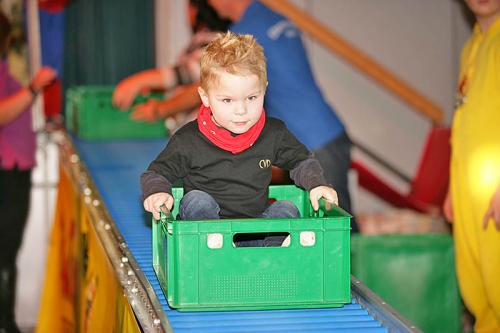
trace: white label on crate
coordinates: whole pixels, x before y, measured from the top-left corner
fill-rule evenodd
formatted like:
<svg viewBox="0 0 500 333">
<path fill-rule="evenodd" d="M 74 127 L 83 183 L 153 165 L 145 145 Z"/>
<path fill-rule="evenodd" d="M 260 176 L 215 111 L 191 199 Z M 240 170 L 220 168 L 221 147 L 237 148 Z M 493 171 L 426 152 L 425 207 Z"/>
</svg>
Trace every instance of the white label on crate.
<svg viewBox="0 0 500 333">
<path fill-rule="evenodd" d="M 215 233 L 211 234 L 208 234 L 207 239 L 207 246 L 212 249 L 217 249 L 222 248 L 223 244 L 223 235 L 219 233 Z"/>
<path fill-rule="evenodd" d="M 315 243 L 315 233 L 310 231 L 305 231 L 300 233 L 300 244 L 303 246 L 313 246 Z"/>
</svg>

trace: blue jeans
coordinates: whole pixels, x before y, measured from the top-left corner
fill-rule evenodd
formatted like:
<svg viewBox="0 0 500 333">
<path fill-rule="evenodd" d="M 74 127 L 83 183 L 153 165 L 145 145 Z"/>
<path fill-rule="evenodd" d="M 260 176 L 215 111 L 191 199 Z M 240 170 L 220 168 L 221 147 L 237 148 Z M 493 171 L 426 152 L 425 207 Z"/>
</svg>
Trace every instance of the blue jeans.
<svg viewBox="0 0 500 333">
<path fill-rule="evenodd" d="M 205 192 L 197 190 L 192 190 L 184 195 L 180 202 L 179 213 L 180 220 L 194 220 L 219 219 L 220 208 L 218 204 L 212 196 Z M 265 234 L 261 233 L 250 234 L 239 234 L 234 241 L 237 247 L 255 247 L 280 246 L 288 234 L 284 233 Z M 293 218 L 300 217 L 299 209 L 290 201 L 286 200 L 281 200 L 273 203 L 262 213 L 261 218 L 284 218 L 288 217 Z"/>
</svg>

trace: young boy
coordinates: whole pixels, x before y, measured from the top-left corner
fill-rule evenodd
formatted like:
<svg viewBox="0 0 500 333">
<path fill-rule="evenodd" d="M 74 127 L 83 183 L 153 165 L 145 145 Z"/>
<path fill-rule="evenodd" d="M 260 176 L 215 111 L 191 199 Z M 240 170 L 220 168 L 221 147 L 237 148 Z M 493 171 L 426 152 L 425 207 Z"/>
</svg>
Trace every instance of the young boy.
<svg viewBox="0 0 500 333">
<path fill-rule="evenodd" d="M 337 204 L 337 193 L 325 182 L 320 164 L 299 141 L 288 131 L 283 122 L 273 118 L 266 118 L 263 106 L 267 82 L 265 57 L 262 48 L 251 35 L 239 35 L 230 32 L 217 36 L 207 47 L 201 58 L 201 74 L 199 92 L 202 101 L 197 120 L 186 124 L 170 139 L 167 146 L 141 176 L 141 183 L 145 210 L 152 212 L 155 219 L 159 219 L 160 207 L 165 204 L 168 209 L 172 208 L 174 200 L 171 194 L 172 184 L 179 179 L 183 180 L 185 194 L 179 206 L 180 219 L 185 220 L 254 217 L 299 217 L 298 209 L 290 201 L 278 201 L 268 205 L 268 186 L 271 180 L 271 166 L 275 165 L 288 170 L 295 184 L 309 191 L 313 209 L 318 210 L 318 199 L 322 197 L 328 201 Z"/>
</svg>

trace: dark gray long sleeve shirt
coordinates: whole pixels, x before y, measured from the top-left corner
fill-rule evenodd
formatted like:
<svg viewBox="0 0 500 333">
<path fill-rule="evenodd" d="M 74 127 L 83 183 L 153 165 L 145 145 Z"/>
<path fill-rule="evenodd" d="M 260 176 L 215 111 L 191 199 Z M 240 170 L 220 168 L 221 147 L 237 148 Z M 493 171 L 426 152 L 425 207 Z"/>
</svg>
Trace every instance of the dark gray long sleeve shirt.
<svg viewBox="0 0 500 333">
<path fill-rule="evenodd" d="M 152 194 L 160 192 L 171 193 L 172 184 L 182 178 L 185 193 L 195 189 L 207 192 L 214 197 L 221 209 L 220 215 L 224 218 L 241 217 L 256 217 L 261 215 L 268 205 L 268 187 L 271 181 L 272 171 L 270 166 L 274 165 L 290 171 L 290 175 L 295 184 L 307 190 L 326 184 L 321 167 L 316 159 L 312 158 L 307 148 L 296 139 L 288 130 L 282 121 L 268 117 L 265 125 L 259 137 L 252 147 L 238 154 L 233 154 L 216 146 L 207 139 L 198 129 L 196 121 L 190 122 L 178 131 L 169 141 L 166 147 L 141 176 L 141 185 L 144 199 Z"/>
</svg>

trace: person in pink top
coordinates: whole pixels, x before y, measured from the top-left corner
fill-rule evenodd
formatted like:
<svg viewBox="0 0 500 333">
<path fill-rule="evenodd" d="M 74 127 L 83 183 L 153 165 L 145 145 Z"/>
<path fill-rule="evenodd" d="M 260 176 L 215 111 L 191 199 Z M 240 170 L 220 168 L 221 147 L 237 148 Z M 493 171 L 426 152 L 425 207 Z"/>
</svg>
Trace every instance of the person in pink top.
<svg viewBox="0 0 500 333">
<path fill-rule="evenodd" d="M 42 68 L 36 73 L 27 87 L 22 86 L 11 76 L 6 59 L 11 30 L 11 26 L 9 21 L 2 11 L 0 11 L 0 332 L 20 332 L 15 322 L 14 309 L 16 274 L 16 257 L 21 244 L 23 232 L 28 213 L 31 184 L 31 170 L 35 164 L 35 134 L 32 129 L 31 114 L 30 106 L 34 100 L 36 95 L 53 82 L 56 77 L 56 72 L 52 68 L 46 67 Z"/>
</svg>

